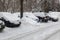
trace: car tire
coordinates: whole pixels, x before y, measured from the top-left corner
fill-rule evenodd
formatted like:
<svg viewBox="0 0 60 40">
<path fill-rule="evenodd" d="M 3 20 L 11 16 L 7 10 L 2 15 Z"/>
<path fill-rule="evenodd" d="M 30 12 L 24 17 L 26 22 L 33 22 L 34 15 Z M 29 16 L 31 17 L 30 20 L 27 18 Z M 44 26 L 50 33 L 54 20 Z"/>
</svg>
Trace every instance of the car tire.
<svg viewBox="0 0 60 40">
<path fill-rule="evenodd" d="M 0 29 L 0 33 L 1 32 L 4 30 L 5 26 L 2 25 Z"/>
<path fill-rule="evenodd" d="M 5 26 L 6 25 L 0 24 L 0 32 L 2 32 L 4 30 Z"/>
</svg>

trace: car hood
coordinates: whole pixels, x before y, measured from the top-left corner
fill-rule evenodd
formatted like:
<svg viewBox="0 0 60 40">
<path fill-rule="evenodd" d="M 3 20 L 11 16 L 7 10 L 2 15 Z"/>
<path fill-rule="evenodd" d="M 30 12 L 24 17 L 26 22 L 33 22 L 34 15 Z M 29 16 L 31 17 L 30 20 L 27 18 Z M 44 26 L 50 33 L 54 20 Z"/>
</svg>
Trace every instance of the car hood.
<svg viewBox="0 0 60 40">
<path fill-rule="evenodd" d="M 31 12 L 24 12 L 23 16 L 27 18 L 29 18 L 33 20 L 37 20 L 38 18 Z"/>
<path fill-rule="evenodd" d="M 5 13 L 3 13 L 3 18 L 7 21 L 11 22 L 12 23 L 18 24 L 20 21 L 20 19 L 17 15 L 17 14 Z"/>
</svg>

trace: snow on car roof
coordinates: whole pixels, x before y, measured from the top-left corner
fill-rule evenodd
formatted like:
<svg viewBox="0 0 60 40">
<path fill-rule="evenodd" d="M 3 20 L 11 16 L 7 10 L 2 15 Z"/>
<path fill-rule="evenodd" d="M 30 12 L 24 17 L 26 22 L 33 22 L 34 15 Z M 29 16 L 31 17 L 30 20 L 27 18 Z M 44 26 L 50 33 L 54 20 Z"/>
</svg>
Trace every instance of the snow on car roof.
<svg viewBox="0 0 60 40">
<path fill-rule="evenodd" d="M 34 12 L 33 14 L 36 16 L 45 17 L 45 13 L 43 12 Z"/>
<path fill-rule="evenodd" d="M 20 20 L 20 17 L 19 19 L 18 14 L 14 14 L 13 12 L 13 14 L 8 12 L 1 12 L 2 15 L 5 20 L 8 21 L 12 22 L 13 21 Z"/>
<path fill-rule="evenodd" d="M 31 12 L 24 12 L 23 16 L 25 17 L 28 16 L 30 18 L 39 19 Z"/>
<path fill-rule="evenodd" d="M 54 18 L 58 18 L 60 14 L 60 12 L 49 12 L 48 16 L 49 14 L 49 16 Z"/>
</svg>

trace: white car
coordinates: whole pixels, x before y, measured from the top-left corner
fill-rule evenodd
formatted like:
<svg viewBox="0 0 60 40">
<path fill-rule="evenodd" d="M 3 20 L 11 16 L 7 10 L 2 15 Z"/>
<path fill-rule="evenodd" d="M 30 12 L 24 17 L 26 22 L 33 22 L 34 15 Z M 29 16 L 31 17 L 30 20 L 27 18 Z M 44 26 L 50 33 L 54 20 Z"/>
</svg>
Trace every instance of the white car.
<svg viewBox="0 0 60 40">
<path fill-rule="evenodd" d="M 29 18 L 35 21 L 36 21 L 40 20 L 33 14 L 31 13 L 33 12 L 24 12 L 23 17 Z"/>
<path fill-rule="evenodd" d="M 20 26 L 21 22 L 20 23 L 20 18 L 17 13 L 12 13 L 4 12 L 0 12 L 2 16 L 0 18 L 5 24 L 5 26 L 10 27 L 16 27 Z"/>
<path fill-rule="evenodd" d="M 31 13 L 33 12 L 24 12 L 22 20 L 24 21 L 22 22 L 25 22 L 36 25 L 39 25 L 38 21 L 40 20 L 33 14 Z"/>
</svg>

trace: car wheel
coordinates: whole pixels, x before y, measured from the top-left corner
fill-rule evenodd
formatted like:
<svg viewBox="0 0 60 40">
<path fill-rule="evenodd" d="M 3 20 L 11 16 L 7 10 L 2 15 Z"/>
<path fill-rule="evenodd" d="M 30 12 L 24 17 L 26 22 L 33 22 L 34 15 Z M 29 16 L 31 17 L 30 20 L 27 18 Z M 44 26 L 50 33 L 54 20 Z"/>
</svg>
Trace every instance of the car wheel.
<svg viewBox="0 0 60 40">
<path fill-rule="evenodd" d="M 4 29 L 5 27 L 6 26 L 2 24 L 4 23 L 0 23 L 0 31 L 1 33 Z"/>
</svg>

